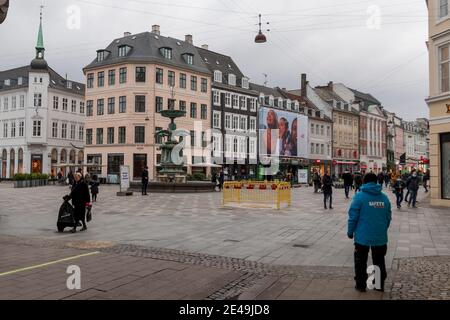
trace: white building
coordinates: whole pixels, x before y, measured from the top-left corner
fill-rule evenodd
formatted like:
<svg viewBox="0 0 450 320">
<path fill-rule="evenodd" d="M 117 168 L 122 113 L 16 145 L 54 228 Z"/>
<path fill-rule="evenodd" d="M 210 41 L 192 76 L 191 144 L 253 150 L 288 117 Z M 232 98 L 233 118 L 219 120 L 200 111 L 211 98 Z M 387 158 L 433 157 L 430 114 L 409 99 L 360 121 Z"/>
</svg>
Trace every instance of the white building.
<svg viewBox="0 0 450 320">
<path fill-rule="evenodd" d="M 12 178 L 15 173 L 45 173 L 55 175 L 61 164 L 77 164 L 83 161 L 84 121 L 85 117 L 84 104 L 84 85 L 76 82 L 66 80 L 48 66 L 44 58 L 44 52 L 41 16 L 36 49 L 36 58 L 32 60 L 30 65 L 0 72 L 0 178 Z"/>
</svg>

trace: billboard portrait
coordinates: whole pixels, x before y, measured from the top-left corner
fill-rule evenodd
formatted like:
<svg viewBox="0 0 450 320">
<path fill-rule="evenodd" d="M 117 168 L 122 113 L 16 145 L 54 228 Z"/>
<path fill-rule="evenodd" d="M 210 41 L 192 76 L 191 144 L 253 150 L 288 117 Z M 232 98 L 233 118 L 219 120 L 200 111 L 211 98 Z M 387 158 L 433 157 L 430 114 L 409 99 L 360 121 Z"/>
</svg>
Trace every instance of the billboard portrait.
<svg viewBox="0 0 450 320">
<path fill-rule="evenodd" d="M 259 154 L 263 156 L 291 157 L 308 158 L 308 117 L 291 112 L 263 107 L 259 108 L 258 122 L 259 132 Z"/>
</svg>

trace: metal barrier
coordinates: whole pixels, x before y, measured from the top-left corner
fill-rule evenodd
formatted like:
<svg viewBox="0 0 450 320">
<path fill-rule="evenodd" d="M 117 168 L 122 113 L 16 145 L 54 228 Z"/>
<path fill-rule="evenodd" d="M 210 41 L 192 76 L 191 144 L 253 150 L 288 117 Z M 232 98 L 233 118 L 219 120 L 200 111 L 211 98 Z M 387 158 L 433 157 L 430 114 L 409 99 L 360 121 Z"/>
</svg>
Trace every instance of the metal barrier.
<svg viewBox="0 0 450 320">
<path fill-rule="evenodd" d="M 223 206 L 231 203 L 260 206 L 274 206 L 278 209 L 280 209 L 282 203 L 286 203 L 289 208 L 291 205 L 291 186 L 289 182 L 282 182 L 276 181 L 272 182 L 264 181 L 245 181 L 233 182 L 229 181 L 224 183 L 223 190 Z"/>
</svg>

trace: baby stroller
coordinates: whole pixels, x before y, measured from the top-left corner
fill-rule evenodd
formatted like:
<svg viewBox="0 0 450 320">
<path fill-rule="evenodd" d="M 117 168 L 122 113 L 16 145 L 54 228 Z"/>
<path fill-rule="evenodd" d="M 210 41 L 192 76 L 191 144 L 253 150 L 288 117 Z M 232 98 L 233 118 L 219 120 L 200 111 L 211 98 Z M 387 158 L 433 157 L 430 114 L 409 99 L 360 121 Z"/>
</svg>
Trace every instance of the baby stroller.
<svg viewBox="0 0 450 320">
<path fill-rule="evenodd" d="M 64 201 L 59 210 L 58 218 L 57 223 L 57 228 L 58 232 L 63 232 L 66 227 L 70 227 L 71 228 L 75 227 L 74 207 L 69 203 L 69 199 L 65 197 L 64 196 Z M 92 217 L 91 211 L 92 207 L 92 203 L 87 203 L 86 208 L 86 220 L 87 222 L 91 221 Z M 81 222 L 78 222 L 77 226 L 81 226 Z"/>
</svg>

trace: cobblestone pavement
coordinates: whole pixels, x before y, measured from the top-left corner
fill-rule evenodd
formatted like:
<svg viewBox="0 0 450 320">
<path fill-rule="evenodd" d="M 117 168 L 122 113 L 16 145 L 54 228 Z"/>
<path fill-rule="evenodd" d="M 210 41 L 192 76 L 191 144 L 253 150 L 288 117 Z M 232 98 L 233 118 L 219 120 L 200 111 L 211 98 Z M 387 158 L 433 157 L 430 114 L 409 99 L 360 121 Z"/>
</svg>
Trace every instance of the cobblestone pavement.
<svg viewBox="0 0 450 320">
<path fill-rule="evenodd" d="M 65 241 L 30 239 L 7 236 L 0 236 L 0 299 L 155 299 L 256 300 L 275 299 L 287 300 L 302 299 L 436 299 L 449 300 L 450 279 L 449 281 L 450 257 L 404 258 L 394 259 L 394 268 L 388 272 L 388 278 L 385 293 L 370 291 L 361 294 L 354 289 L 353 268 L 341 267 L 277 266 L 228 257 L 192 253 L 169 249 L 151 248 L 133 245 L 91 241 Z M 69 265 L 78 265 L 81 270 L 81 290 L 68 290 L 66 286 L 67 275 L 66 270 Z"/>
<path fill-rule="evenodd" d="M 278 265 L 330 266 L 353 267 L 352 241 L 346 238 L 347 210 L 350 200 L 345 199 L 341 188 L 334 191 L 334 210 L 323 210 L 322 194 L 313 194 L 312 188 L 293 189 L 293 207 L 279 210 L 221 207 L 221 193 L 197 194 L 151 194 L 147 197 L 139 195 L 124 198 L 115 196 L 118 186 L 104 186 L 100 188 L 99 202 L 94 204 L 93 219 L 87 231 L 75 234 L 66 232 L 62 234 L 56 232 L 56 215 L 63 195 L 67 193 L 68 188 L 55 186 L 21 189 L 14 189 L 10 183 L 0 183 L 0 235 L 12 235 L 42 239 L 110 241 L 115 243 L 139 245 L 230 257 Z M 450 215 L 447 209 L 429 207 L 424 192 L 419 190 L 419 209 L 405 208 L 401 210 L 393 209 L 393 219 L 389 233 L 389 243 L 386 266 L 391 267 L 394 258 L 450 255 Z M 386 192 L 393 202 L 392 192 Z"/>
</svg>

